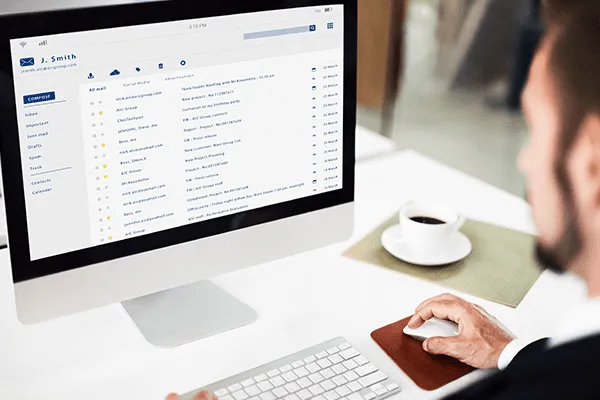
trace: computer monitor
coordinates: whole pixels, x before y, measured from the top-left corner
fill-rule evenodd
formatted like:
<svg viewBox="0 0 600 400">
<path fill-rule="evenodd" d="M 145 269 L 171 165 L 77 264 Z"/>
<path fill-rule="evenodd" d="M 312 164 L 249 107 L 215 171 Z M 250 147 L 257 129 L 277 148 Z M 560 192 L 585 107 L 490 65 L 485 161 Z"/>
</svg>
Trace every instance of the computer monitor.
<svg viewBox="0 0 600 400">
<path fill-rule="evenodd" d="M 150 342 L 168 347 L 253 321 L 257 314 L 204 279 L 341 241 L 351 236 L 353 225 L 356 76 L 356 0 L 321 1 L 313 0 L 202 1 L 174 0 L 3 16 L 0 20 L 0 144 L 9 249 L 18 317 L 26 325 L 121 301 Z"/>
</svg>

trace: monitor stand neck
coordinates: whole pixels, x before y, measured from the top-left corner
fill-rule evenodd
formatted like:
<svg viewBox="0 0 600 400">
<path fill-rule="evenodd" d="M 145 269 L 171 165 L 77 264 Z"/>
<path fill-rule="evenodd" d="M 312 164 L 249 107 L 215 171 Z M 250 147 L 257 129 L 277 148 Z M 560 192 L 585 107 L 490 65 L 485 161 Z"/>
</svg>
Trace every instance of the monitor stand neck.
<svg viewBox="0 0 600 400">
<path fill-rule="evenodd" d="M 201 281 L 195 283 L 134 299 L 122 303 L 124 308 L 147 341 L 156 346 L 161 347 L 171 348 L 249 324 L 257 320 L 257 313 L 252 309 L 210 281 Z"/>
</svg>

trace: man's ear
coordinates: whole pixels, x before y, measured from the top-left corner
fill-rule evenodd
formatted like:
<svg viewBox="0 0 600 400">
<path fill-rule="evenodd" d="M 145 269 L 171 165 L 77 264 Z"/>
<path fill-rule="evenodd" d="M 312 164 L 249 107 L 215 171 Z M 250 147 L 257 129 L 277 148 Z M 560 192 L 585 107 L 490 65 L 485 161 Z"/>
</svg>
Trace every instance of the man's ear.
<svg viewBox="0 0 600 400">
<path fill-rule="evenodd" d="M 582 147 L 580 155 L 582 158 L 581 162 L 585 163 L 585 186 L 591 191 L 590 195 L 594 198 L 595 206 L 600 207 L 600 113 L 591 113 L 586 119 L 582 127 L 583 139 Z"/>
</svg>

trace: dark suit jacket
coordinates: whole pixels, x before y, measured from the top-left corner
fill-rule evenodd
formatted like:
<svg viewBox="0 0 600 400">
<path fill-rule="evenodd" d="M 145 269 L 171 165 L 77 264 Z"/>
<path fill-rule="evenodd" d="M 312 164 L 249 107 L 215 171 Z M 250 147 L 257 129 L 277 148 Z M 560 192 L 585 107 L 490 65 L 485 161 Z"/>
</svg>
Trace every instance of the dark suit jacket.
<svg viewBox="0 0 600 400">
<path fill-rule="evenodd" d="M 558 399 L 600 399 L 600 334 L 549 349 L 546 349 L 547 338 L 533 343 L 521 350 L 506 369 L 498 372 L 458 393 L 445 398 L 449 400 L 470 400 L 474 399 L 505 400 Z"/>
</svg>

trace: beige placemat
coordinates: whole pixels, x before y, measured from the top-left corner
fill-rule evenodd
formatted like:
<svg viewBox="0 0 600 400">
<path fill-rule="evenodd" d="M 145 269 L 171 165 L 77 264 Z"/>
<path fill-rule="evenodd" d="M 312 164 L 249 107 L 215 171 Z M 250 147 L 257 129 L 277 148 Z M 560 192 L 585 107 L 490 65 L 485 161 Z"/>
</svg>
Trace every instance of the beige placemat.
<svg viewBox="0 0 600 400">
<path fill-rule="evenodd" d="M 398 219 L 396 214 L 345 252 L 344 256 L 394 270 L 409 275 L 437 283 L 437 284 L 512 307 L 517 307 L 539 277 L 541 272 L 536 266 L 533 259 L 533 249 L 535 238 L 528 234 L 469 219 L 460 230 L 471 240 L 473 247 L 472 253 L 462 261 L 447 266 L 433 267 L 416 266 L 396 259 L 381 246 L 381 236 L 385 229 L 397 223 Z"/>
</svg>

